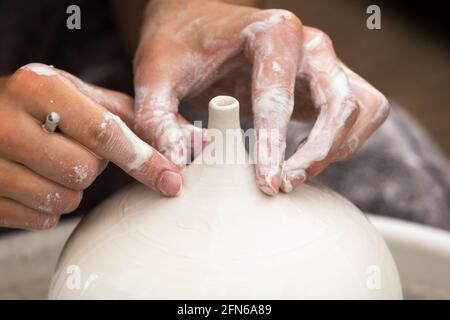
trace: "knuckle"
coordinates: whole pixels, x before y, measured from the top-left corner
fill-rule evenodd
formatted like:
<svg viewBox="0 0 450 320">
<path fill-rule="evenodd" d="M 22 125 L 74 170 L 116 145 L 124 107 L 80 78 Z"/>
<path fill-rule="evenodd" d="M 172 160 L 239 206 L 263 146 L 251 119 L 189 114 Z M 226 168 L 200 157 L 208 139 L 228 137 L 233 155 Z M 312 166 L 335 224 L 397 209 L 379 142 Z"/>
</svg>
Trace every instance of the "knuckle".
<svg viewBox="0 0 450 320">
<path fill-rule="evenodd" d="M 43 193 L 39 194 L 35 200 L 37 204 L 37 209 L 42 212 L 50 216 L 59 215 L 63 213 L 67 213 L 75 210 L 78 206 L 82 198 L 82 191 L 72 190 L 60 190 L 56 191 L 52 191 L 47 193 Z"/>
<path fill-rule="evenodd" d="M 114 138 L 115 136 L 113 128 L 110 124 L 110 122 L 104 122 L 100 124 L 94 122 L 87 125 L 86 132 L 87 136 L 90 138 L 90 142 L 93 150 L 105 150 L 107 146 L 114 142 Z"/>
<path fill-rule="evenodd" d="M 68 177 L 69 177 L 71 185 L 74 189 L 78 191 L 83 190 L 89 187 L 95 180 L 100 170 L 100 160 L 94 158 L 92 159 L 85 159 L 83 162 L 79 161 L 69 169 Z"/>
<path fill-rule="evenodd" d="M 310 40 L 315 39 L 319 39 L 322 44 L 329 48 L 333 48 L 333 44 L 332 40 L 328 34 L 321 30 L 316 28 L 312 28 L 313 32 L 312 31 L 312 36 Z"/>
<path fill-rule="evenodd" d="M 51 67 L 47 65 L 39 63 L 31 63 L 21 67 L 14 72 L 8 79 L 6 83 L 6 87 L 9 92 L 13 93 L 22 94 L 24 90 L 30 91 L 31 90 L 37 90 L 37 86 L 43 84 L 45 85 L 50 78 L 46 75 L 55 75 L 56 71 Z"/>
<path fill-rule="evenodd" d="M 81 201 L 83 196 L 83 191 L 74 190 L 68 192 L 64 195 L 64 199 L 62 204 L 61 211 L 63 213 L 69 213 L 75 211 L 78 207 Z"/>
<path fill-rule="evenodd" d="M 369 122 L 376 125 L 381 125 L 387 118 L 390 112 L 391 106 L 389 101 L 381 92 L 376 89 L 372 87 L 367 93 L 369 93 L 370 98 L 368 99 L 367 106 L 369 109 L 372 116 Z"/>
<path fill-rule="evenodd" d="M 375 107 L 376 111 L 375 116 L 375 121 L 381 123 L 387 118 L 390 112 L 391 107 L 389 102 L 387 98 L 382 94 L 380 92 L 379 97 L 379 101 L 376 105 Z"/>
<path fill-rule="evenodd" d="M 27 92 L 31 89 L 29 87 L 33 80 L 29 79 L 32 77 L 25 71 L 23 71 L 20 69 L 17 71 L 9 77 L 5 83 L 5 93 L 6 93 L 15 99 L 20 98 L 22 92 Z"/>
<path fill-rule="evenodd" d="M 17 86 L 21 87 L 31 82 L 25 80 L 31 80 L 35 74 L 31 72 L 28 71 L 26 67 L 28 65 L 24 65 L 26 66 L 21 67 L 14 72 L 8 79 L 7 84 L 8 84 L 13 87 Z"/>
<path fill-rule="evenodd" d="M 6 155 L 10 155 L 15 159 L 14 157 L 22 157 L 29 152 L 33 150 L 33 146 L 30 142 L 30 140 L 24 137 L 24 134 L 19 134 L 17 125 L 21 125 L 21 121 L 20 116 L 18 117 L 13 116 L 8 118 L 8 120 L 1 123 L 0 130 L 0 148 L 4 150 Z M 22 130 L 25 128 L 21 128 Z"/>
<path fill-rule="evenodd" d="M 301 28 L 302 24 L 301 20 L 292 12 L 288 10 L 284 9 L 268 9 L 263 11 L 264 12 L 266 17 L 270 19 L 271 18 L 275 17 L 277 23 L 281 23 L 285 22 L 289 25 L 296 28 Z"/>
<path fill-rule="evenodd" d="M 9 225 L 8 220 L 0 215 L 0 227 L 8 227 Z"/>
<path fill-rule="evenodd" d="M 333 46 L 333 42 L 330 36 L 324 32 L 322 31 L 320 31 L 320 35 L 327 46 L 331 47 Z"/>
<path fill-rule="evenodd" d="M 0 159 L 0 191 L 9 189 L 18 185 L 20 185 L 20 179 L 17 174 L 12 174 L 10 169 L 2 159 Z"/>
<path fill-rule="evenodd" d="M 9 118 L 11 121 L 2 121 L 0 128 L 0 145 L 7 150 L 12 150 L 19 149 L 20 144 L 23 137 L 21 134 L 17 134 L 17 128 L 13 128 L 13 124 L 17 122 L 10 118 L 9 115 L 5 115 L 5 119 L 0 111 L 0 116 L 3 120 Z"/>
<path fill-rule="evenodd" d="M 52 228 L 56 226 L 59 221 L 60 216 L 56 215 L 52 215 L 40 213 L 36 217 L 29 226 L 33 229 L 40 230 L 44 230 Z"/>
<path fill-rule="evenodd" d="M 268 9 L 264 10 L 258 11 L 253 16 L 255 20 L 259 23 L 263 23 L 264 29 L 269 28 L 276 28 L 285 31 L 290 30 L 298 34 L 302 30 L 303 26 L 301 21 L 295 14 L 290 11 L 283 9 Z"/>
<path fill-rule="evenodd" d="M 35 199 L 35 202 L 38 210 L 45 213 L 50 214 L 58 214 L 59 212 L 60 203 L 62 202 L 62 197 L 60 192 L 56 192 L 52 191 L 53 192 L 43 193 L 38 193 Z"/>
</svg>

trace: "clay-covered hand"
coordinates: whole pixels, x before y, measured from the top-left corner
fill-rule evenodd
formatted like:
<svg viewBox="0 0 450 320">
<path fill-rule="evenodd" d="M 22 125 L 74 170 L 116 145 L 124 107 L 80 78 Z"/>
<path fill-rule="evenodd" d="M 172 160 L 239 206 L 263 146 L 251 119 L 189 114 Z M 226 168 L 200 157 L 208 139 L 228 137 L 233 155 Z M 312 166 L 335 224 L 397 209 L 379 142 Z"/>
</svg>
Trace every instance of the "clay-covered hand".
<svg viewBox="0 0 450 320">
<path fill-rule="evenodd" d="M 134 128 L 138 135 L 152 144 L 180 168 L 185 164 L 189 143 L 199 130 L 185 122 L 178 114 L 178 105 L 181 98 L 199 105 L 207 105 L 208 100 L 218 94 L 234 95 L 239 99 L 244 110 L 253 112 L 256 137 L 256 174 L 258 185 L 265 193 L 272 195 L 281 190 L 288 192 L 307 179 L 318 174 L 334 161 L 347 159 L 385 119 L 389 110 L 389 105 L 385 97 L 367 82 L 344 66 L 336 56 L 330 38 L 320 30 L 304 26 L 294 14 L 285 10 L 265 10 L 228 4 L 216 1 L 202 1 L 154 0 L 147 6 L 134 63 L 136 93 Z M 291 118 L 302 120 L 315 120 L 311 132 L 292 157 L 285 161 L 287 127 Z"/>
<path fill-rule="evenodd" d="M 29 64 L 17 70 L 12 76 L 1 78 L 0 85 L 0 226 L 39 229 L 52 227 L 58 222 L 60 215 L 74 210 L 78 205 L 82 197 L 82 191 L 90 185 L 106 166 L 109 159 L 142 183 L 168 196 L 173 196 L 181 189 L 182 181 L 178 168 L 133 133 L 125 124 L 131 122 L 133 117 L 133 100 L 125 95 L 90 85 L 63 71 L 43 64 Z M 52 112 L 57 112 L 60 116 L 58 130 L 52 133 L 45 131 L 42 125 L 47 115 Z"/>
</svg>

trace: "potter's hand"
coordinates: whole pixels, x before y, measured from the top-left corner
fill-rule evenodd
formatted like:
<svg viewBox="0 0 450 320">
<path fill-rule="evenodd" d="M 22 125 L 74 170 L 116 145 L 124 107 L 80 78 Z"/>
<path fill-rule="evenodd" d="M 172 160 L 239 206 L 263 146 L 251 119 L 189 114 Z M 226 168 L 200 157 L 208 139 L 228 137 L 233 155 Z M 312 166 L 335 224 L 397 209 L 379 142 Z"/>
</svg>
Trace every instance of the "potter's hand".
<svg viewBox="0 0 450 320">
<path fill-rule="evenodd" d="M 196 132 L 192 126 L 180 123 L 180 118 L 177 114 L 179 100 L 184 99 L 191 100 L 194 104 L 206 106 L 209 99 L 218 94 L 229 94 L 237 97 L 244 109 L 252 107 L 256 132 L 256 175 L 259 187 L 266 193 L 272 195 L 278 192 L 279 188 L 288 192 L 308 178 L 315 176 L 332 162 L 348 158 L 384 120 L 388 113 L 388 104 L 384 96 L 365 81 L 345 67 L 336 56 L 329 38 L 319 30 L 303 26 L 295 15 L 285 10 L 263 10 L 226 4 L 220 2 L 198 1 L 155 0 L 147 7 L 139 45 L 135 57 L 135 131 L 145 140 L 150 142 L 166 156 L 180 167 L 184 165 L 188 139 L 183 132 Z M 284 160 L 287 126 L 291 117 L 304 120 L 316 119 L 315 124 L 307 139 L 290 159 Z"/>
<path fill-rule="evenodd" d="M 12 75 L 0 80 L 0 226 L 28 228 L 48 228 L 56 224 L 60 215 L 74 210 L 78 205 L 82 197 L 82 190 L 88 187 L 106 166 L 109 159 L 141 182 L 167 195 L 175 195 L 181 187 L 182 180 L 178 170 L 175 166 L 135 135 L 118 116 L 129 122 L 133 118 L 132 110 L 133 102 L 131 98 L 122 94 L 89 85 L 63 71 L 41 64 L 30 64 L 21 68 Z M 42 123 L 50 112 L 57 112 L 60 116 L 59 131 L 52 133 L 43 130 Z"/>
</svg>

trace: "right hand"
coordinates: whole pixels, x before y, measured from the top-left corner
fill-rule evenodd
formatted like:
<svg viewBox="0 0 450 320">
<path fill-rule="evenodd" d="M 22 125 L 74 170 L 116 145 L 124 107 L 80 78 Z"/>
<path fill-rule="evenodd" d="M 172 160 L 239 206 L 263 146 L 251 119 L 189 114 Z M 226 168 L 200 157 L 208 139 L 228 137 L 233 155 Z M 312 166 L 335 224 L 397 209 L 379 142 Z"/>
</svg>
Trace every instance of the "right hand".
<svg viewBox="0 0 450 320">
<path fill-rule="evenodd" d="M 18 69 L 13 75 L 0 79 L 0 226 L 33 229 L 45 229 L 54 226 L 59 220 L 60 215 L 75 210 L 81 200 L 83 191 L 91 184 L 106 166 L 109 159 L 139 181 L 167 196 L 174 196 L 182 189 L 182 179 L 179 169 L 146 143 L 141 140 L 126 126 L 133 121 L 133 100 L 124 94 L 96 87 L 88 84 L 68 73 L 46 65 L 33 63 Z M 42 124 L 49 112 L 56 112 L 60 114 L 59 132 L 49 133 L 42 128 Z"/>
<path fill-rule="evenodd" d="M 186 100 L 192 105 L 207 106 L 210 98 L 230 91 L 240 102 L 242 112 L 253 116 L 255 133 L 254 158 L 256 162 L 255 175 L 259 188 L 268 195 L 275 195 L 281 190 L 288 193 L 305 181 L 317 175 L 334 162 L 348 159 L 385 120 L 389 112 L 389 103 L 385 97 L 365 80 L 345 66 L 336 55 L 331 39 L 322 31 L 302 24 L 299 18 L 289 11 L 276 9 L 264 10 L 216 1 L 186 0 L 154 0 L 146 7 L 141 32 L 141 36 L 134 60 L 135 107 L 134 130 L 139 136 L 153 145 L 174 163 L 181 167 L 189 160 L 189 140 L 183 135 L 187 128 L 194 132 L 194 126 L 180 123 L 178 109 L 179 101 Z M 285 159 L 285 153 L 288 125 L 291 119 L 314 122 L 312 129 L 291 158 Z"/>
</svg>

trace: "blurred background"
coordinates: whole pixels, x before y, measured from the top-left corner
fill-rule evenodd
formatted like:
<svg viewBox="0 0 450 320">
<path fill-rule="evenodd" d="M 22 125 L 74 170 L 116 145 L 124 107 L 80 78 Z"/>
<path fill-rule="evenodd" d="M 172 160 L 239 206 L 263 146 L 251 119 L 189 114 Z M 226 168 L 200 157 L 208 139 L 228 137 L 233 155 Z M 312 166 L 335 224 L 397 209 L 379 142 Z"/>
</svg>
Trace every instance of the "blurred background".
<svg viewBox="0 0 450 320">
<path fill-rule="evenodd" d="M 331 37 L 337 54 L 346 64 L 385 94 L 395 106 L 387 122 L 349 162 L 335 164 L 317 179 L 323 183 L 342 193 L 366 212 L 412 221 L 450 231 L 450 170 L 448 159 L 450 155 L 450 64 L 448 13 L 444 1 L 299 0 L 266 0 L 263 7 L 288 9 L 300 17 L 304 24 L 322 29 Z M 131 66 L 131 59 L 122 45 L 117 32 L 109 1 L 71 1 L 42 0 L 33 2 L 22 0 L 0 0 L 0 74 L 8 74 L 28 62 L 40 62 L 54 65 L 70 72 L 89 82 L 128 93 L 133 94 Z M 37 233 L 0 229 L 0 298 L 45 297 L 50 274 L 63 243 L 75 225 L 76 221 L 51 230 Z M 77 219 L 105 197 L 132 180 L 111 165 L 88 191 L 77 213 L 71 216 Z M 82 30 L 70 31 L 65 27 L 66 9 L 69 4 L 78 4 L 82 11 Z M 381 30 L 370 30 L 366 28 L 367 6 L 377 4 L 381 9 Z M 105 179 L 106 174 L 114 179 Z"/>
</svg>

